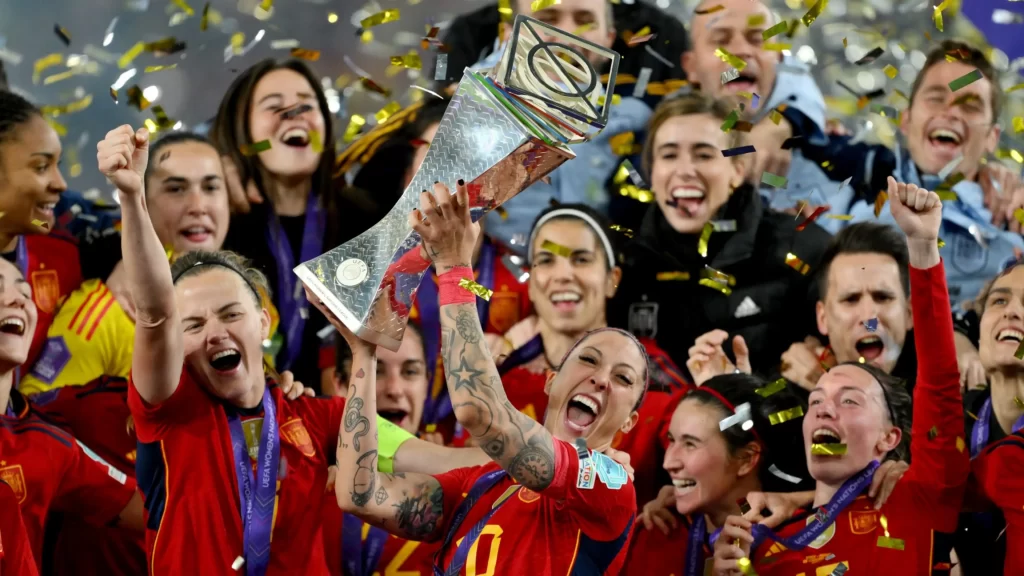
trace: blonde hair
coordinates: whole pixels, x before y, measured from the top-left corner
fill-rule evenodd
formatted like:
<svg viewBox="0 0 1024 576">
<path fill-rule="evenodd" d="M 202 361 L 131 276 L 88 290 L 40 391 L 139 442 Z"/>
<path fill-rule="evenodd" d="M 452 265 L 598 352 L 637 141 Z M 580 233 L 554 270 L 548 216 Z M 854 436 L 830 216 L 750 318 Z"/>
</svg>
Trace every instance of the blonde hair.
<svg viewBox="0 0 1024 576">
<path fill-rule="evenodd" d="M 730 99 L 716 99 L 699 92 L 694 92 L 663 100 L 656 108 L 648 123 L 646 139 L 642 155 L 642 166 L 646 174 L 650 175 L 653 165 L 654 142 L 657 132 L 664 123 L 672 118 L 680 116 L 707 114 L 717 119 L 724 121 L 729 117 L 731 113 L 738 110 L 737 104 Z M 729 148 L 741 147 L 746 140 L 743 132 L 735 128 L 727 133 L 729 141 Z M 743 156 L 734 156 L 733 161 L 739 161 Z"/>
</svg>

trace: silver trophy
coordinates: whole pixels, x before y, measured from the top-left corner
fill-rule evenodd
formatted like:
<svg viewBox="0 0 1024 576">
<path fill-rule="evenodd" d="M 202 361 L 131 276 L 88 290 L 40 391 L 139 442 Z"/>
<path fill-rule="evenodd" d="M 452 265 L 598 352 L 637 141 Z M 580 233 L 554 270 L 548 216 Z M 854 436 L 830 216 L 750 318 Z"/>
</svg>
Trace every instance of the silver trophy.
<svg viewBox="0 0 1024 576">
<path fill-rule="evenodd" d="M 499 66 L 483 75 L 467 69 L 442 119 L 421 166 L 393 209 L 368 231 L 338 247 L 293 269 L 300 279 L 348 328 L 363 339 L 392 350 L 398 350 L 416 291 L 427 268 L 416 258 L 402 258 L 413 250 L 418 250 L 422 239 L 408 226 L 408 214 L 419 205 L 419 193 L 442 181 L 453 192 L 459 178 L 468 182 L 472 220 L 476 221 L 574 156 L 568 145 L 589 140 L 605 127 L 620 55 L 526 16 L 518 15 Z M 610 64 L 606 89 L 591 60 L 606 59 Z"/>
</svg>

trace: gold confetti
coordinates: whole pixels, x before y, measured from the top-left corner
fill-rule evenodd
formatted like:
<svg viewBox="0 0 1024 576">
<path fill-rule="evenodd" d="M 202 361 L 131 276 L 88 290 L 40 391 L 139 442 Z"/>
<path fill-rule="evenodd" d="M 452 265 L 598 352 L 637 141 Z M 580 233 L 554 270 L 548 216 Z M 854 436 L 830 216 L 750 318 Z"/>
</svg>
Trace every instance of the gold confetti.
<svg viewBox="0 0 1024 576">
<path fill-rule="evenodd" d="M 49 229 L 49 223 L 41 220 L 35 219 L 34 219 L 30 222 L 35 226 L 41 228 L 48 231 Z"/>
<path fill-rule="evenodd" d="M 322 140 L 321 135 L 319 131 L 313 130 L 309 132 L 310 142 L 311 148 L 314 153 L 321 153 L 323 150 L 323 144 Z"/>
<path fill-rule="evenodd" d="M 56 23 L 54 29 L 57 36 L 66 44 L 64 45 L 70 46 L 71 42 L 71 33 L 65 28 Z"/>
<path fill-rule="evenodd" d="M 261 0 L 259 7 L 260 8 L 265 11 L 270 11 L 273 5 L 273 0 Z"/>
<path fill-rule="evenodd" d="M 531 12 L 536 12 L 545 9 L 549 7 L 560 3 L 560 0 L 533 0 L 531 3 Z"/>
<path fill-rule="evenodd" d="M 774 413 L 769 415 L 769 420 L 772 426 L 804 416 L 804 409 L 799 405 L 792 408 Z"/>
<path fill-rule="evenodd" d="M 127 90 L 127 94 L 129 105 L 135 107 L 139 110 L 142 111 L 148 108 L 151 103 L 145 98 L 141 89 L 137 85 L 133 85 Z"/>
<path fill-rule="evenodd" d="M 847 454 L 847 445 L 843 443 L 813 443 L 811 446 L 811 451 L 812 455 L 827 456 L 839 456 Z"/>
<path fill-rule="evenodd" d="M 828 214 L 824 217 L 837 220 L 848 221 L 852 220 L 853 216 L 849 214 Z"/>
<path fill-rule="evenodd" d="M 502 21 L 505 22 L 511 23 L 513 19 L 514 15 L 511 5 L 510 0 L 498 0 L 498 10 Z"/>
<path fill-rule="evenodd" d="M 360 39 L 361 43 L 365 44 L 369 44 L 373 42 L 374 38 L 373 32 L 370 30 L 364 30 L 360 35 Z"/>
<path fill-rule="evenodd" d="M 478 283 L 467 278 L 464 278 L 459 281 L 459 286 L 481 298 L 486 301 L 490 300 L 493 291 Z"/>
<path fill-rule="evenodd" d="M 194 11 L 185 0 L 171 0 L 174 5 L 178 7 L 189 16 L 194 16 Z"/>
<path fill-rule="evenodd" d="M 135 44 L 118 59 L 118 65 L 120 69 L 126 69 L 137 56 L 142 53 L 145 48 L 145 43 L 140 41 Z"/>
<path fill-rule="evenodd" d="M 943 0 L 939 5 L 934 8 L 933 13 L 933 21 L 936 28 L 939 32 L 944 32 L 943 11 L 948 8 L 952 0 Z"/>
<path fill-rule="evenodd" d="M 732 110 L 723 123 L 720 128 L 724 132 L 729 132 L 737 122 L 739 119 L 738 113 L 736 110 Z"/>
<path fill-rule="evenodd" d="M 720 4 L 708 8 L 695 11 L 695 14 L 702 15 L 706 15 L 714 13 L 725 9 L 724 5 Z"/>
<path fill-rule="evenodd" d="M 779 124 L 783 117 L 779 110 L 774 109 L 770 112 L 769 116 L 771 120 L 775 125 L 779 125 Z"/>
<path fill-rule="evenodd" d="M 715 55 L 719 57 L 724 62 L 735 68 L 739 71 L 742 71 L 748 64 L 742 59 L 730 53 L 723 48 L 720 47 L 715 49 Z"/>
<path fill-rule="evenodd" d="M 944 248 L 946 244 L 944 240 L 940 238 L 938 238 L 937 241 L 938 248 Z"/>
<path fill-rule="evenodd" d="M 567 258 L 571 257 L 572 253 L 572 249 L 545 239 L 541 246 L 541 249 L 562 257 Z"/>
<path fill-rule="evenodd" d="M 66 104 L 45 106 L 41 107 L 40 110 L 44 116 L 57 117 L 66 114 L 78 112 L 87 108 L 91 105 L 93 98 L 91 94 L 86 94 L 83 98 Z"/>
<path fill-rule="evenodd" d="M 270 140 L 263 140 L 258 142 L 253 143 L 242 146 L 240 150 L 243 156 L 252 156 L 264 151 L 271 149 L 271 144 Z"/>
<path fill-rule="evenodd" d="M 687 272 L 681 271 L 666 271 L 656 273 L 656 280 L 660 282 L 669 281 L 689 281 L 691 275 Z"/>
<path fill-rule="evenodd" d="M 762 33 L 762 39 L 766 41 L 775 36 L 788 30 L 788 25 L 786 21 L 782 21 L 761 32 Z"/>
<path fill-rule="evenodd" d="M 621 94 L 612 94 L 612 105 L 617 105 L 621 103 Z M 605 95 L 601 94 L 598 99 L 598 105 L 603 107 L 605 100 Z"/>
<path fill-rule="evenodd" d="M 320 51 L 301 48 L 293 48 L 290 53 L 292 57 L 293 57 L 310 61 L 318 61 L 320 57 L 321 53 Z"/>
<path fill-rule="evenodd" d="M 884 531 L 884 536 L 880 536 L 877 541 L 877 546 L 880 547 L 898 550 L 905 550 L 905 544 L 903 540 L 895 538 L 891 538 L 889 533 L 887 520 L 885 515 L 880 515 L 880 522 Z"/>
<path fill-rule="evenodd" d="M 241 55 L 243 51 L 243 48 L 245 40 L 245 36 L 244 32 L 235 32 L 231 37 L 230 44 L 232 51 L 234 55 Z"/>
<path fill-rule="evenodd" d="M 929 440 L 933 440 L 937 437 L 939 432 L 937 426 L 933 426 L 929 431 L 928 434 Z"/>
<path fill-rule="evenodd" d="M 701 272 L 701 278 L 698 283 L 700 285 L 714 289 L 726 295 L 730 295 L 732 291 L 730 287 L 735 285 L 735 277 L 706 266 Z"/>
<path fill-rule="evenodd" d="M 881 191 L 876 197 L 874 204 L 874 214 L 876 218 L 880 217 L 881 212 L 884 206 L 888 200 L 888 195 L 886 191 Z"/>
<path fill-rule="evenodd" d="M 390 97 L 391 91 L 384 88 L 379 85 L 371 79 L 364 77 L 360 77 L 360 82 L 362 86 L 366 89 L 371 91 L 376 92 L 386 97 Z"/>
<path fill-rule="evenodd" d="M 635 141 L 635 132 L 624 132 L 613 136 L 608 140 L 613 153 L 618 156 L 628 156 L 641 151 L 642 146 Z M 625 166 L 621 166 L 619 174 L 623 177 L 617 183 L 625 182 L 628 172 Z"/>
<path fill-rule="evenodd" d="M 756 573 L 749 558 L 744 557 L 737 560 L 737 566 L 742 574 L 745 576 L 756 576 Z"/>
<path fill-rule="evenodd" d="M 883 72 L 885 73 L 887 77 L 891 79 L 895 79 L 899 72 L 893 65 L 889 64 L 883 68 Z"/>
<path fill-rule="evenodd" d="M 392 56 L 390 59 L 391 65 L 406 68 L 419 70 L 422 69 L 422 62 L 420 57 L 416 51 L 412 50 L 406 56 Z"/>
<path fill-rule="evenodd" d="M 168 65 L 150 66 L 145 67 L 144 70 L 145 73 L 153 73 L 161 71 L 174 69 L 177 68 L 177 63 Z"/>
<path fill-rule="evenodd" d="M 813 22 L 817 19 L 828 5 L 828 0 L 818 0 L 811 8 L 801 19 L 805 27 L 810 27 Z"/>
<path fill-rule="evenodd" d="M 768 397 L 785 389 L 786 387 L 786 381 L 784 378 L 780 378 L 763 387 L 755 389 L 755 393 L 756 393 L 763 397 Z"/>
<path fill-rule="evenodd" d="M 708 243 L 711 235 L 714 229 L 714 225 L 710 222 L 706 222 L 704 226 L 700 237 L 698 241 L 698 245 L 697 250 L 700 255 L 705 258 L 707 257 Z"/>
<path fill-rule="evenodd" d="M 764 50 L 771 51 L 784 51 L 792 49 L 792 43 L 764 43 L 762 46 Z"/>
<path fill-rule="evenodd" d="M 62 137 L 66 136 L 68 131 L 66 126 L 58 122 L 54 119 L 50 117 L 43 117 L 47 122 L 55 131 L 58 135 Z"/>
<path fill-rule="evenodd" d="M 209 19 L 210 2 L 207 2 L 204 6 L 200 22 L 200 31 L 206 31 L 208 27 Z"/>
<path fill-rule="evenodd" d="M 33 67 L 33 84 L 38 83 L 42 71 L 48 68 L 62 64 L 64 61 L 63 55 L 59 53 L 53 53 L 35 61 Z"/>
<path fill-rule="evenodd" d="M 957 436 L 956 441 L 956 446 L 959 452 L 962 454 L 965 448 L 965 442 L 962 437 Z"/>
<path fill-rule="evenodd" d="M 755 27 L 763 25 L 767 19 L 763 13 L 760 13 L 749 16 L 747 19 L 747 27 Z"/>
<path fill-rule="evenodd" d="M 401 110 L 401 105 L 397 102 L 391 102 L 374 114 L 378 124 L 384 124 L 394 114 Z"/>
<path fill-rule="evenodd" d="M 352 142 L 358 135 L 362 127 L 365 125 L 366 121 L 364 117 L 357 114 L 353 114 L 350 119 L 348 126 L 347 126 L 343 136 L 343 140 L 346 144 Z"/>
<path fill-rule="evenodd" d="M 810 269 L 809 265 L 805 263 L 794 254 L 792 253 L 787 253 L 785 261 L 786 264 L 803 275 L 806 275 Z"/>
<path fill-rule="evenodd" d="M 391 22 L 398 21 L 400 18 L 400 13 L 399 9 L 391 9 L 373 14 L 360 22 L 360 26 L 365 29 L 375 26 Z"/>
<path fill-rule="evenodd" d="M 1024 132 L 1024 116 L 1016 116 L 1018 117 L 1013 117 L 1012 122 L 1013 127 L 1015 133 L 1019 133 Z"/>
</svg>

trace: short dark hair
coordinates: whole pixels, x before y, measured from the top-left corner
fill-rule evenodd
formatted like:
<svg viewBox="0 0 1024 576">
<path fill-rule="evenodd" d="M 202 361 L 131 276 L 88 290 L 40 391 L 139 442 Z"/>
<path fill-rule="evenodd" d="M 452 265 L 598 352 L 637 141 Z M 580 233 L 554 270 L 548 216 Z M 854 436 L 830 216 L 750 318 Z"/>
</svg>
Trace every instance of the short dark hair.
<svg viewBox="0 0 1024 576">
<path fill-rule="evenodd" d="M 839 256 L 845 254 L 875 253 L 889 256 L 895 260 L 899 269 L 900 279 L 905 296 L 909 297 L 910 292 L 909 273 L 909 253 L 904 236 L 894 227 L 874 222 L 859 222 L 846 227 L 833 237 L 823 254 L 818 271 L 819 276 L 820 300 L 825 301 L 828 291 L 829 270 L 834 260 Z"/>
<path fill-rule="evenodd" d="M 548 206 L 538 214 L 531 225 L 529 237 L 532 239 L 538 223 L 549 213 L 556 210 L 571 209 L 582 213 L 590 217 L 600 227 L 600 231 L 594 231 L 591 226 L 587 226 L 594 234 L 601 233 L 609 242 L 613 252 L 613 260 L 606 263 L 609 271 L 617 265 L 616 259 L 620 253 L 620 247 L 617 242 L 617 235 L 609 234 L 611 224 L 608 218 L 590 206 L 580 203 L 568 203 Z M 571 215 L 561 215 L 552 218 L 543 224 L 547 225 L 549 222 L 581 220 Z M 601 238 L 597 238 L 601 254 L 605 252 Z M 527 246 L 527 254 L 531 252 L 533 246 Z"/>
<path fill-rule="evenodd" d="M 946 61 L 948 56 L 976 69 L 991 83 L 991 91 L 990 98 L 993 123 L 997 123 L 1002 109 L 1003 94 L 1000 90 L 998 72 L 985 55 L 983 51 L 965 42 L 954 40 L 944 40 L 941 44 L 930 51 L 923 66 L 917 75 L 912 85 L 910 97 L 911 106 L 927 72 L 936 65 Z"/>
<path fill-rule="evenodd" d="M 12 92 L 0 90 L 0 143 L 4 143 L 13 137 L 13 134 L 17 127 L 29 121 L 35 116 L 41 116 L 40 110 L 26 99 Z"/>
<path fill-rule="evenodd" d="M 208 271 L 212 268 L 223 268 L 235 273 L 242 279 L 251 293 L 258 308 L 263 306 L 263 294 L 268 300 L 271 296 L 267 279 L 264 274 L 252 266 L 250 261 L 244 257 L 234 252 L 225 250 L 215 251 L 196 250 L 189 252 L 178 258 L 171 264 L 171 274 L 173 283 L 177 284 L 181 279 Z"/>
<path fill-rule="evenodd" d="M 218 151 L 211 141 L 205 137 L 193 132 L 184 131 L 180 132 L 170 132 L 160 138 L 150 146 L 149 161 L 144 177 L 144 183 L 147 183 L 157 163 L 153 161 L 159 157 L 159 154 L 164 148 L 178 144 L 187 143 L 196 143 L 208 145 L 216 152 Z"/>
<path fill-rule="evenodd" d="M 757 389 L 765 387 L 767 383 L 759 377 L 747 374 L 738 373 L 721 375 L 711 378 L 700 387 L 692 390 L 684 396 L 683 402 L 692 401 L 717 408 L 721 413 L 723 419 L 734 414 L 733 410 L 722 403 L 715 393 L 726 399 L 735 408 L 747 402 L 751 408 L 752 429 L 745 430 L 739 425 L 732 426 L 721 432 L 731 452 L 734 453 L 752 442 L 758 442 L 761 448 L 760 462 L 757 474 L 764 492 L 791 492 L 813 488 L 814 483 L 808 470 L 804 450 L 800 419 L 793 419 L 773 426 L 770 416 L 782 411 L 804 406 L 801 400 L 788 387 L 765 397 L 757 393 Z M 774 463 L 776 469 L 790 476 L 800 478 L 801 482 L 795 484 L 772 473 L 770 469 Z"/>
<path fill-rule="evenodd" d="M 912 423 L 912 397 L 906 387 L 906 382 L 902 379 L 886 372 L 873 364 L 852 361 L 838 364 L 837 366 L 855 366 L 865 371 L 875 379 L 881 387 L 888 412 L 887 416 L 892 424 L 900 429 L 902 433 L 900 443 L 884 457 L 884 460 L 893 460 L 910 461 L 910 443 Z"/>
<path fill-rule="evenodd" d="M 344 363 L 352 361 L 352 352 L 346 340 L 340 334 L 334 333 L 335 362 L 335 371 L 338 376 L 343 382 L 347 381 L 346 367 Z M 406 333 L 410 332 L 416 335 L 420 340 L 425 360 L 427 360 L 429 352 L 420 326 L 416 321 L 410 319 L 407 324 L 406 329 Z M 432 376 L 428 374 L 428 386 Z M 341 378 L 344 373 L 345 377 Z"/>
</svg>

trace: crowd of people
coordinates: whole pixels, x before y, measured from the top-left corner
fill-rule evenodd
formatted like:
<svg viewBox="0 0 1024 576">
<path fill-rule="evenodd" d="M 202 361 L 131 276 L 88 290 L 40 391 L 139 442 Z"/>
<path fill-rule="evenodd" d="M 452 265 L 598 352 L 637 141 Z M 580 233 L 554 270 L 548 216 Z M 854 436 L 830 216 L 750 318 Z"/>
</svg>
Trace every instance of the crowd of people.
<svg viewBox="0 0 1024 576">
<path fill-rule="evenodd" d="M 707 0 L 683 23 L 650 5 L 568 0 L 532 8 L 530 0 L 509 0 L 510 9 L 623 54 L 616 100 L 601 134 L 572 148 L 577 156 L 474 224 L 467 183 L 406 191 L 443 121 L 462 69 L 489 70 L 508 44 L 507 16 L 495 6 L 459 17 L 448 27 L 449 72 L 436 91 L 342 148 L 319 78 L 304 60 L 260 61 L 237 74 L 206 133 L 113 126 L 98 144 L 96 169 L 117 189 L 117 211 L 68 190 L 61 168 L 62 141 L 39 107 L 9 89 L 0 67 L 0 458 L 0 575 L 329 574 L 335 576 L 554 574 L 678 575 L 1024 574 L 1024 386 L 1024 188 L 1017 170 L 993 161 L 1006 96 L 984 49 L 955 39 L 936 40 L 912 85 L 896 149 L 862 142 L 827 120 L 824 99 L 806 64 L 765 46 L 763 34 L 777 18 L 761 0 Z M 408 193 L 420 196 L 409 222 L 424 247 L 410 254 L 426 265 L 400 346 L 386 350 L 350 331 L 291 270 L 365 232 Z M 643 25 L 664 39 L 677 73 L 652 72 L 649 52 L 623 41 L 617 31 Z M 646 197 L 623 193 L 623 159 L 638 167 Z M 633 90 L 640 70 L 667 90 Z M 724 52 L 746 62 L 731 81 Z M 954 90 L 955 81 L 972 72 L 977 80 Z M 832 190 L 821 204 L 809 189 Z"/>
</svg>

